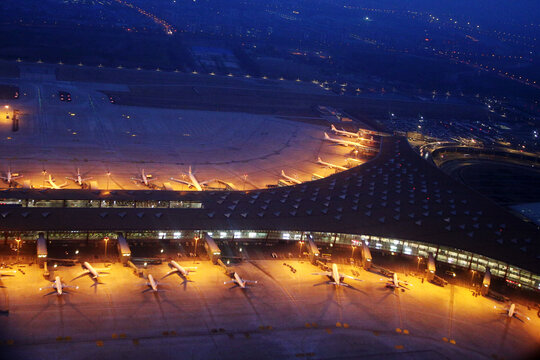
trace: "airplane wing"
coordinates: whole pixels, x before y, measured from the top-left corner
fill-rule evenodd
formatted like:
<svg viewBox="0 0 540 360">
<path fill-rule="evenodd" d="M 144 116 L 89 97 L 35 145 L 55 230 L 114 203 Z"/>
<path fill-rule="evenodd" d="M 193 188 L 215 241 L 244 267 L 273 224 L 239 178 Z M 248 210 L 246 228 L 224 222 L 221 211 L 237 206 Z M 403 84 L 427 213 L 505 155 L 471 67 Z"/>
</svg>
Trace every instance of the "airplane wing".
<svg viewBox="0 0 540 360">
<path fill-rule="evenodd" d="M 312 273 L 312 275 L 317 275 L 326 276 L 330 276 L 333 274 L 330 272 L 324 272 L 320 273 Z"/>
<path fill-rule="evenodd" d="M 41 291 L 45 289 L 55 289 L 55 287 L 53 286 L 45 286 L 47 287 L 42 287 L 38 289 Z"/>
<path fill-rule="evenodd" d="M 43 295 L 44 296 L 53 295 L 51 294 L 55 294 L 58 292 L 55 290 L 52 291 Z"/>
<path fill-rule="evenodd" d="M 232 281 L 225 281 L 224 284 L 228 284 L 235 283 L 237 282 L 234 280 L 230 280 Z"/>
<path fill-rule="evenodd" d="M 342 276 L 342 277 L 358 281 L 364 281 L 364 280 L 357 278 L 354 277 L 349 275 L 341 274 L 339 275 Z"/>
<path fill-rule="evenodd" d="M 171 177 L 170 180 L 184 184 L 190 186 L 194 186 L 191 183 L 191 182 L 186 181 L 174 178 Z"/>
<path fill-rule="evenodd" d="M 250 280 L 244 280 L 245 283 L 258 283 L 258 281 Z"/>
<path fill-rule="evenodd" d="M 72 281 L 76 279 L 80 278 L 89 274 L 91 273 L 87 270 L 86 270 L 84 271 L 80 274 L 76 276 L 76 277 L 72 279 Z"/>
<path fill-rule="evenodd" d="M 172 270 L 167 273 L 167 274 L 162 277 L 162 279 L 171 275 L 172 274 L 176 272 L 178 272 L 178 270 L 176 269 L 172 269 Z"/>
<path fill-rule="evenodd" d="M 212 179 L 208 180 L 199 182 L 200 185 L 203 186 L 204 186 L 210 183 L 215 182 L 218 180 L 216 179 Z"/>
</svg>

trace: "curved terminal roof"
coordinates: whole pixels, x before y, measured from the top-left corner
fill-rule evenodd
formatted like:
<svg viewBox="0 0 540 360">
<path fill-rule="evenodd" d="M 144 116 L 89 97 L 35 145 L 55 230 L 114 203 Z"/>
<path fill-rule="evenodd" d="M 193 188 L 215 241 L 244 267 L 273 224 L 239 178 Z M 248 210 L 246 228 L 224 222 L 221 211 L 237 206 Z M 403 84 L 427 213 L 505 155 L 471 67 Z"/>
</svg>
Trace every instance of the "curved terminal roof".
<svg viewBox="0 0 540 360">
<path fill-rule="evenodd" d="M 0 192 L 1 198 L 62 199 L 160 200 L 202 201 L 203 209 L 131 208 L 40 208 L 5 206 L 0 208 L 0 231 L 51 230 L 127 230 L 229 229 L 234 230 L 290 230 L 353 233 L 412 240 L 454 247 L 503 261 L 540 274 L 540 228 L 532 223 L 524 221 L 498 205 L 448 176 L 433 165 L 421 159 L 410 147 L 405 138 L 387 137 L 382 140 L 380 153 L 376 158 L 365 164 L 323 179 L 289 187 L 245 191 L 174 192 L 170 191 L 128 191 L 94 192 L 86 190 L 9 190 Z"/>
</svg>

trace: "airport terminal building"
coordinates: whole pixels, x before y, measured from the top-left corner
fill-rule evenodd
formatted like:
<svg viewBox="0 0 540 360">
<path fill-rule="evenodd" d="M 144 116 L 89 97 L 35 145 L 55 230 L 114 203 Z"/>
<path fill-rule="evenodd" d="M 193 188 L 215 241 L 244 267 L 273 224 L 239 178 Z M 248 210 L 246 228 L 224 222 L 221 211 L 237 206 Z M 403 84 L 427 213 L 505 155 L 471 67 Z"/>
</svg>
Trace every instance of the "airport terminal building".
<svg viewBox="0 0 540 360">
<path fill-rule="evenodd" d="M 113 242 L 121 231 L 129 242 L 156 240 L 175 242 L 189 240 L 206 232 L 214 238 L 261 242 L 300 241 L 310 235 L 318 243 L 336 246 L 355 246 L 364 240 L 372 249 L 414 257 L 427 257 L 429 252 L 434 254 L 437 261 L 466 269 L 483 272 L 489 266 L 493 275 L 528 289 L 540 290 L 540 230 L 537 225 L 520 218 L 446 175 L 436 167 L 420 158 L 411 148 L 404 137 L 383 137 L 380 154 L 367 163 L 325 178 L 293 186 L 245 191 L 208 191 L 202 192 L 140 191 L 38 190 L 11 189 L 0 192 L 0 233 L 6 243 L 18 240 L 31 245 L 37 241 L 39 233 L 43 233 L 48 242 L 78 241 L 86 244 L 109 237 Z"/>
</svg>

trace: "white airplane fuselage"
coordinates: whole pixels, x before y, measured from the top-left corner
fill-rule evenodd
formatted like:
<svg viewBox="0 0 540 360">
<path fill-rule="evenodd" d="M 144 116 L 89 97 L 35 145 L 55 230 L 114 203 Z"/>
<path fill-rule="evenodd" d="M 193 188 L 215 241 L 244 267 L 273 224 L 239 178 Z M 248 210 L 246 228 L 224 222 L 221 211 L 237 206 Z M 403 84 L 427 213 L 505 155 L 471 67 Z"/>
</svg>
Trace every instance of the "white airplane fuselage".
<svg viewBox="0 0 540 360">
<path fill-rule="evenodd" d="M 198 192 L 199 191 L 203 191 L 201 184 L 198 181 L 192 172 L 191 166 L 190 166 L 188 171 L 188 175 L 190 179 L 192 186 L 196 188 Z"/>
<path fill-rule="evenodd" d="M 358 134 L 356 133 L 350 132 L 343 130 L 338 130 L 332 123 L 331 128 L 331 130 L 335 133 L 339 135 L 344 136 L 355 138 L 358 138 Z"/>
<path fill-rule="evenodd" d="M 189 270 L 186 269 L 173 260 L 170 263 L 170 265 L 182 275 L 184 276 L 188 276 L 189 274 Z"/>
<path fill-rule="evenodd" d="M 395 274 L 394 272 L 392 281 L 394 286 L 397 287 L 399 286 L 399 282 L 398 277 L 396 272 Z"/>
<path fill-rule="evenodd" d="M 20 175 L 14 176 L 9 167 L 5 177 L 4 176 L 0 177 L 9 184 L 10 184 L 16 179 L 22 177 L 22 175 Z"/>
<path fill-rule="evenodd" d="M 61 189 L 61 186 L 55 183 L 55 181 L 53 179 L 51 174 L 49 174 L 49 178 L 48 181 L 52 189 Z"/>
<path fill-rule="evenodd" d="M 329 141 L 342 145 L 346 146 L 350 146 L 357 147 L 366 148 L 367 146 L 360 144 L 354 141 L 352 141 L 340 139 L 333 138 L 331 137 L 325 132 L 325 140 Z"/>
<path fill-rule="evenodd" d="M 83 266 L 89 273 L 94 279 L 98 278 L 99 276 L 98 272 L 87 262 L 85 262 L 84 261 Z"/>
<path fill-rule="evenodd" d="M 516 304 L 512 303 L 509 308 L 507 314 L 508 317 L 510 318 L 514 316 L 515 312 L 515 305 Z"/>
<path fill-rule="evenodd" d="M 344 170 L 342 171 L 348 170 L 347 168 L 342 166 L 329 163 L 324 161 L 319 157 L 318 158 L 318 163 L 324 166 L 326 166 L 330 168 L 334 168 L 340 170 Z"/>
<path fill-rule="evenodd" d="M 235 281 L 241 288 L 245 288 L 246 287 L 246 283 L 235 271 L 234 275 Z"/>
<path fill-rule="evenodd" d="M 147 186 L 149 185 L 148 179 L 145 173 L 145 171 L 143 168 L 141 171 L 141 179 L 144 185 Z"/>
<path fill-rule="evenodd" d="M 281 176 L 288 180 L 296 184 L 302 184 L 302 181 L 299 180 L 290 176 L 286 175 L 282 169 L 281 175 L 283 175 Z"/>
<path fill-rule="evenodd" d="M 61 281 L 60 276 L 56 276 L 55 278 L 54 287 L 55 288 L 58 295 L 62 295 L 63 291 L 63 286 Z"/>
<path fill-rule="evenodd" d="M 157 283 L 151 274 L 148 274 L 148 281 L 151 288 L 154 292 L 156 292 L 158 291 L 157 287 Z"/>
<path fill-rule="evenodd" d="M 338 270 L 337 264 L 333 263 L 335 264 L 332 264 L 332 277 L 334 281 L 337 286 L 341 285 L 341 277 Z"/>
</svg>

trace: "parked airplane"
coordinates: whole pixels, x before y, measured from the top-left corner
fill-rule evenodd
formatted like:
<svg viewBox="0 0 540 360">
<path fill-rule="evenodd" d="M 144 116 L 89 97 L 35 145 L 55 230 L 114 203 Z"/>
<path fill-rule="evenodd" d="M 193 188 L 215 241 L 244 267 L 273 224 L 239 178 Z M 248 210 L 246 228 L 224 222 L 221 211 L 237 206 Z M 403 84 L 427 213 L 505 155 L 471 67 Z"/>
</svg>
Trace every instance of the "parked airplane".
<svg viewBox="0 0 540 360">
<path fill-rule="evenodd" d="M 8 172 L 7 170 L 6 176 L 0 176 L 1 179 L 5 181 L 8 185 L 11 185 L 13 183 L 15 179 L 20 178 L 23 176 L 15 173 L 12 173 L 9 167 L 8 168 Z"/>
<path fill-rule="evenodd" d="M 318 163 L 329 168 L 333 168 L 338 170 L 342 170 L 344 171 L 349 169 L 343 166 L 337 165 L 323 161 L 319 156 L 318 158 Z"/>
<path fill-rule="evenodd" d="M 404 282 L 398 280 L 397 273 L 394 273 L 391 280 L 387 281 L 386 285 L 385 286 L 389 288 L 396 289 L 401 288 L 409 290 L 410 289 L 401 284 L 409 285 L 408 283 Z"/>
<path fill-rule="evenodd" d="M 53 189 L 60 189 L 68 185 L 68 183 L 66 182 L 62 184 L 56 184 L 56 183 L 52 177 L 51 173 L 50 175 L 49 173 L 49 177 L 46 181 L 49 183 L 49 187 Z"/>
<path fill-rule="evenodd" d="M 350 286 L 350 285 L 343 282 L 342 282 L 344 278 L 346 278 L 358 281 L 363 281 L 363 280 L 341 273 L 339 273 L 338 268 L 336 263 L 332 264 L 332 271 L 330 271 L 319 273 L 312 273 L 312 275 L 320 275 L 327 276 L 334 281 L 329 281 L 328 284 L 331 284 L 339 286 Z"/>
<path fill-rule="evenodd" d="M 77 173 L 75 177 L 66 177 L 66 179 L 71 180 L 78 184 L 79 186 L 83 186 L 84 182 L 92 179 L 92 177 L 84 178 L 82 176 L 78 167 L 77 169 Z"/>
<path fill-rule="evenodd" d="M 251 280 L 245 280 L 240 277 L 238 273 L 234 272 L 233 276 L 233 280 L 224 282 L 224 284 L 234 283 L 241 288 L 245 289 L 248 283 L 257 283 L 257 281 Z"/>
<path fill-rule="evenodd" d="M 40 291 L 44 289 L 55 289 L 52 292 L 45 294 L 48 295 L 56 293 L 57 295 L 61 295 L 64 293 L 63 289 L 68 288 L 73 288 L 78 289 L 78 286 L 73 286 L 62 283 L 60 276 L 56 276 L 54 281 L 52 281 L 52 286 L 44 287 L 39 289 Z"/>
<path fill-rule="evenodd" d="M 193 173 L 192 170 L 191 165 L 188 170 L 188 173 L 189 181 L 177 179 L 172 177 L 170 179 L 173 181 L 181 183 L 186 185 L 191 188 L 195 188 L 198 191 L 203 191 L 203 186 L 205 186 L 210 183 L 216 181 L 215 179 L 207 180 L 208 181 L 199 182 Z"/>
<path fill-rule="evenodd" d="M 520 321 L 523 322 L 524 322 L 522 318 L 523 317 L 527 318 L 527 320 L 530 320 L 530 318 L 522 314 L 521 314 L 515 310 L 516 305 L 513 303 L 511 303 L 510 307 L 501 312 L 501 315 L 504 315 L 508 317 L 506 318 L 515 318 Z M 497 307 L 495 306 L 493 307 L 497 309 Z"/>
<path fill-rule="evenodd" d="M 359 138 L 358 133 L 350 132 L 343 130 L 338 130 L 332 123 L 331 126 L 331 130 L 338 135 L 350 137 L 355 138 Z"/>
<path fill-rule="evenodd" d="M 334 138 L 330 137 L 325 131 L 325 140 L 336 143 L 342 145 L 346 146 L 350 146 L 362 148 L 368 148 L 370 147 L 366 146 L 354 141 L 339 139 Z"/>
<path fill-rule="evenodd" d="M 91 275 L 92 279 L 97 280 L 98 277 L 100 277 L 100 274 L 108 274 L 109 270 L 110 269 L 96 269 L 93 267 L 87 262 L 83 262 L 82 266 L 85 270 L 80 274 L 73 279 L 73 280 L 81 277 L 87 275 Z"/>
<path fill-rule="evenodd" d="M 149 174 L 145 174 L 145 170 L 143 169 L 141 169 L 141 173 L 140 173 L 139 177 L 132 177 L 131 180 L 139 182 L 145 185 L 146 186 L 150 187 L 152 181 L 157 180 L 151 177 L 153 176 Z"/>
<path fill-rule="evenodd" d="M 151 291 L 156 292 L 158 291 L 158 285 L 159 283 L 155 280 L 151 274 L 148 274 L 148 278 L 147 276 L 148 281 L 145 285 L 149 286 L 149 289 L 144 290 L 143 292 Z"/>
<path fill-rule="evenodd" d="M 169 266 L 173 269 L 167 273 L 163 278 L 168 276 L 174 273 L 179 273 L 181 276 L 186 277 L 188 276 L 190 271 L 196 269 L 196 267 L 183 267 L 173 260 L 169 262 Z"/>
<path fill-rule="evenodd" d="M 293 177 L 286 175 L 282 169 L 281 176 L 290 181 L 296 184 L 302 184 L 302 181 L 299 180 Z"/>
</svg>

